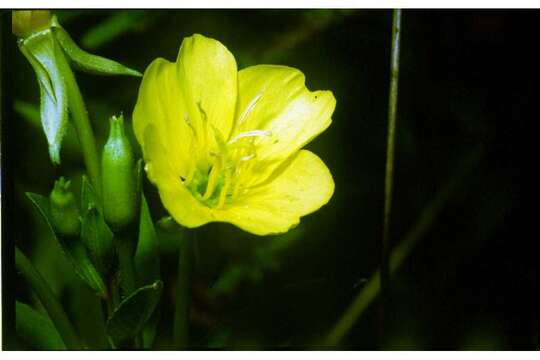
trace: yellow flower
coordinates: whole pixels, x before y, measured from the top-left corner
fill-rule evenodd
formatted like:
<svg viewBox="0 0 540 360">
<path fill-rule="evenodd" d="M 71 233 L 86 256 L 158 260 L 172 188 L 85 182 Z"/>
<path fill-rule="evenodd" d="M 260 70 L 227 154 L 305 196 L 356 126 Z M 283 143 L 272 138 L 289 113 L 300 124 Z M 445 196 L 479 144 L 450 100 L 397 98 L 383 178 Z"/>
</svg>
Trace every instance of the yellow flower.
<svg viewBox="0 0 540 360">
<path fill-rule="evenodd" d="M 142 148 L 148 177 L 157 186 L 164 206 L 178 223 L 191 228 L 215 221 L 231 223 L 249 232 L 259 235 L 283 233 L 299 223 L 301 216 L 314 212 L 329 201 L 334 191 L 334 183 L 330 171 L 318 156 L 302 148 L 330 125 L 336 101 L 331 91 L 309 91 L 305 85 L 305 77 L 299 70 L 283 66 L 265 65 L 251 66 L 238 72 L 235 59 L 225 46 L 215 40 L 197 34 L 183 40 L 176 63 L 157 58 L 145 71 L 133 115 L 134 132 Z"/>
</svg>

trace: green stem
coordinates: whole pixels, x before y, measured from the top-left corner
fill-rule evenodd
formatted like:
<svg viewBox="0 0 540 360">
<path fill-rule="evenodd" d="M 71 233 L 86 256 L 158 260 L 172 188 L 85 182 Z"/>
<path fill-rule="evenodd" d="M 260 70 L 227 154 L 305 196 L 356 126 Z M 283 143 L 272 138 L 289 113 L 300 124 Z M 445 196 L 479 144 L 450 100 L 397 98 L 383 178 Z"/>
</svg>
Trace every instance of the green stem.
<svg viewBox="0 0 540 360">
<path fill-rule="evenodd" d="M 132 239 L 128 236 L 118 235 L 116 242 L 116 246 L 118 254 L 119 260 L 120 274 L 122 293 L 123 297 L 127 296 L 133 292 L 136 288 L 135 272 L 134 261 L 134 247 Z"/>
<path fill-rule="evenodd" d="M 114 311 L 118 306 L 120 302 L 119 286 L 118 283 L 117 275 L 113 275 L 109 282 L 109 296 L 106 300 L 108 314 L 106 319 L 110 319 Z M 116 349 L 116 346 L 110 337 L 107 337 L 111 349 Z"/>
<path fill-rule="evenodd" d="M 401 9 L 394 9 L 393 14 L 390 72 L 390 86 L 388 108 L 388 123 L 387 146 L 386 163 L 385 186 L 384 215 L 384 219 L 382 239 L 381 275 L 380 279 L 385 306 L 389 303 L 390 289 L 389 253 L 390 251 L 389 239 L 393 182 L 394 153 L 395 145 L 395 135 L 397 111 L 399 63 L 401 24 Z"/>
<path fill-rule="evenodd" d="M 135 247 L 134 236 L 129 226 L 128 228 L 121 231 L 115 234 L 117 254 L 118 253 L 120 273 L 120 282 L 122 293 L 122 297 L 128 296 L 136 290 L 137 283 L 136 280 L 134 260 Z M 133 344 L 135 348 L 141 348 L 142 344 L 141 337 L 139 333 L 134 339 Z"/>
<path fill-rule="evenodd" d="M 390 272 L 394 273 L 410 254 L 413 249 L 416 245 L 425 235 L 432 226 L 450 198 L 454 194 L 459 190 L 466 178 L 472 170 L 476 168 L 483 155 L 483 148 L 479 148 L 468 157 L 456 172 L 452 179 L 447 182 L 436 195 L 432 201 L 423 209 L 418 219 L 403 239 L 393 250 L 390 257 Z M 340 344 L 344 337 L 368 307 L 375 299 L 381 289 L 380 282 L 380 271 L 377 270 L 353 301 L 342 316 L 327 335 L 323 343 L 324 347 L 333 348 Z"/>
<path fill-rule="evenodd" d="M 111 281 L 111 296 L 110 296 L 112 303 L 112 308 L 113 310 L 119 305 L 120 301 L 119 284 L 119 280 L 117 275 L 114 275 L 114 276 Z"/>
<path fill-rule="evenodd" d="M 108 291 L 109 295 L 105 300 L 105 302 L 107 310 L 107 318 L 110 318 L 114 310 L 118 305 L 120 301 L 119 300 L 119 296 L 118 287 L 116 279 L 116 275 L 112 275 L 108 282 Z"/>
<path fill-rule="evenodd" d="M 57 61 L 59 70 L 64 78 L 68 96 L 68 105 L 72 120 L 77 133 L 87 171 L 92 184 L 98 195 L 101 196 L 100 163 L 95 139 L 84 101 L 72 70 L 62 50 L 57 53 Z"/>
<path fill-rule="evenodd" d="M 30 286 L 36 294 L 49 315 L 65 344 L 68 349 L 83 349 L 74 330 L 74 328 L 63 309 L 45 280 L 33 266 L 27 257 L 16 247 L 15 250 L 16 269 Z"/>
<path fill-rule="evenodd" d="M 190 233 L 185 231 L 180 243 L 178 267 L 178 274 L 176 290 L 176 298 L 173 337 L 173 341 L 176 349 L 187 349 L 189 342 L 189 308 L 191 297 L 191 278 L 193 265 L 192 262 L 193 252 L 194 230 Z"/>
</svg>

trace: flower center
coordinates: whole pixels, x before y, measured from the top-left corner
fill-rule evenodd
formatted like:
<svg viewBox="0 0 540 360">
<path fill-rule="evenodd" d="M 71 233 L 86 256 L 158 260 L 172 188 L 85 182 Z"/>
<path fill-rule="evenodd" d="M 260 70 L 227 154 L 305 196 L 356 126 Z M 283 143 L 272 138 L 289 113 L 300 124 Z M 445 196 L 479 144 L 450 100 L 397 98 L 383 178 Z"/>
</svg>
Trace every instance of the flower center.
<svg viewBox="0 0 540 360">
<path fill-rule="evenodd" d="M 257 155 L 254 141 L 255 137 L 270 136 L 270 132 L 259 130 L 251 130 L 239 134 L 227 143 L 218 141 L 218 152 L 214 152 L 210 153 L 211 165 L 198 167 L 195 171 L 191 180 L 187 186 L 197 199 L 209 207 L 213 207 L 220 208 L 231 202 L 234 197 L 247 191 L 247 178 Z"/>
<path fill-rule="evenodd" d="M 244 194 L 248 187 L 251 170 L 257 156 L 257 147 L 255 143 L 256 138 L 272 136 L 269 131 L 261 130 L 250 130 L 239 133 L 226 143 L 220 132 L 211 124 L 206 122 L 206 115 L 203 109 L 199 106 L 204 124 L 203 132 L 211 129 L 218 149 L 210 152 L 207 157 L 202 157 L 198 164 L 194 164 L 192 172 L 188 178 L 182 180 L 184 184 L 201 203 L 213 208 L 221 208 L 225 205 L 231 203 L 233 199 L 239 195 Z M 192 126 L 197 143 L 202 140 L 198 132 Z M 206 147 L 198 147 L 199 151 Z"/>
</svg>

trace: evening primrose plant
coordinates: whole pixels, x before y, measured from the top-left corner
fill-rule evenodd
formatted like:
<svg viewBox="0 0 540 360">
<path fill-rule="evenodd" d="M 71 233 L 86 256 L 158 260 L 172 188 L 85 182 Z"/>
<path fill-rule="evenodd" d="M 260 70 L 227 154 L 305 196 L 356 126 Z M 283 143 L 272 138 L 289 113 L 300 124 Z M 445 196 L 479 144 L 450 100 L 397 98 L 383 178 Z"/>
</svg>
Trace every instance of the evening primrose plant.
<svg viewBox="0 0 540 360">
<path fill-rule="evenodd" d="M 158 58 L 145 71 L 133 117 L 134 132 L 142 148 L 148 177 L 158 188 L 162 202 L 174 219 L 183 226 L 194 228 L 210 222 L 228 222 L 256 235 L 282 234 L 299 223 L 300 217 L 315 211 L 328 202 L 334 192 L 334 183 L 330 171 L 318 156 L 302 148 L 329 126 L 336 102 L 331 91 L 309 91 L 305 85 L 305 78 L 301 71 L 286 66 L 266 65 L 252 66 L 238 71 L 234 56 L 219 41 L 196 34 L 183 40 L 175 64 Z"/>
<path fill-rule="evenodd" d="M 104 147 L 98 150 L 90 117 L 72 69 L 103 75 L 142 76 L 139 72 L 116 62 L 81 50 L 50 11 L 13 11 L 13 31 L 20 50 L 35 72 L 40 91 L 40 119 L 48 144 L 50 160 L 61 173 L 61 147 L 68 122 L 74 124 L 86 167 L 78 183 L 64 174 L 52 185 L 48 196 L 26 192 L 29 200 L 42 217 L 78 277 L 95 294 L 100 306 L 101 335 L 110 349 L 152 349 L 159 321 L 167 321 L 169 317 L 160 318 L 159 305 L 163 287 L 160 263 L 159 229 L 155 226 L 143 189 L 143 172 L 157 188 L 161 201 L 171 217 L 159 220 L 158 224 L 175 223 L 167 226 L 178 245 L 178 271 L 174 297 L 173 346 L 177 349 L 189 348 L 191 285 L 197 241 L 204 241 L 204 234 L 194 229 L 212 222 L 231 223 L 251 236 L 284 234 L 299 224 L 301 218 L 328 203 L 334 193 L 334 183 L 330 170 L 318 156 L 302 148 L 330 126 L 336 102 L 331 91 L 308 91 L 302 71 L 287 66 L 259 65 L 238 70 L 234 56 L 219 41 L 197 34 L 183 40 L 175 63 L 160 59 L 153 60 L 144 73 L 132 117 L 134 134 L 142 150 L 143 159 L 138 159 L 126 131 L 130 121 L 120 110 L 109 118 L 110 132 Z M 16 268 L 45 309 L 48 318 L 27 304 L 17 303 L 17 334 L 35 348 L 95 349 L 75 329 L 59 300 L 25 254 L 16 247 Z M 258 271 L 274 262 L 266 258 L 271 248 L 282 249 L 289 238 L 282 237 L 278 247 L 270 240 L 263 242 L 257 255 Z M 222 293 L 243 275 L 236 276 L 217 283 L 215 294 Z M 297 229 L 288 233 L 292 238 L 303 232 Z"/>
</svg>

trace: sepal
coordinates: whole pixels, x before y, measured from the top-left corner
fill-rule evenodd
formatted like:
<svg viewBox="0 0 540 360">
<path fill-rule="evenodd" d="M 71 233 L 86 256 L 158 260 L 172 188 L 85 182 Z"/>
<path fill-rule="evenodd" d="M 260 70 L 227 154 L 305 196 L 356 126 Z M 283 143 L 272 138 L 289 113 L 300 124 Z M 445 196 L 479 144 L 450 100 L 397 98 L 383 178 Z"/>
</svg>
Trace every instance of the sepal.
<svg viewBox="0 0 540 360">
<path fill-rule="evenodd" d="M 115 61 L 99 56 L 91 54 L 83 50 L 75 43 L 67 32 L 67 31 L 62 28 L 55 17 L 53 17 L 52 24 L 52 30 L 54 33 L 56 38 L 67 56 L 76 67 L 78 69 L 85 72 L 101 75 L 120 75 L 140 77 L 143 75 L 139 72 L 129 68 Z"/>
</svg>

